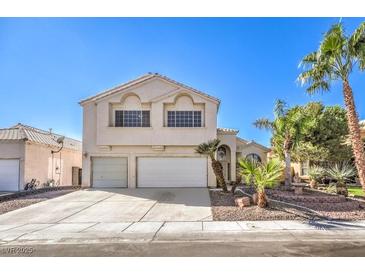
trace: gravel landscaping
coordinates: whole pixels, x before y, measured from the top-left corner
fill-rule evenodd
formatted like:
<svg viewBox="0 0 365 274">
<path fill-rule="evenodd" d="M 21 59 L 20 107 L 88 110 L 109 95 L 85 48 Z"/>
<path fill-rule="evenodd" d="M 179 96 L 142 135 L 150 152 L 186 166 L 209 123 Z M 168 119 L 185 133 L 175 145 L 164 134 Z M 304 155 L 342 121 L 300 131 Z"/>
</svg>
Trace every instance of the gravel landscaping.
<svg viewBox="0 0 365 274">
<path fill-rule="evenodd" d="M 365 201 L 363 202 L 359 199 L 356 200 L 347 198 L 341 195 L 331 194 L 325 192 L 308 189 L 304 190 L 303 194 L 299 195 L 295 194 L 294 191 L 287 191 L 279 189 L 268 189 L 266 192 L 269 199 L 307 208 L 316 212 L 318 217 L 322 217 L 330 219 L 341 220 L 365 220 Z M 221 220 L 264 220 L 271 219 L 273 220 L 298 218 L 302 213 L 305 218 L 314 218 L 306 216 L 305 212 L 297 208 L 296 209 L 277 203 L 270 203 L 271 208 L 264 209 L 260 209 L 255 206 L 251 206 L 243 209 L 242 210 L 235 206 L 234 201 L 234 196 L 230 193 L 223 193 L 215 191 L 211 191 L 211 195 L 213 210 L 213 218 Z M 243 191 L 250 194 L 254 193 L 253 189 L 245 186 L 239 186 Z"/>
<path fill-rule="evenodd" d="M 361 220 L 365 219 L 365 202 L 357 200 L 348 199 L 342 195 L 330 194 L 324 192 L 309 190 L 311 189 L 305 189 L 303 195 L 295 195 L 294 192 L 277 190 L 267 190 L 268 197 L 278 200 L 292 203 L 309 208 L 316 211 L 322 215 L 328 218 L 340 220 Z"/>
<path fill-rule="evenodd" d="M 0 214 L 2 214 L 21 208 L 37 203 L 64 195 L 74 191 L 78 189 L 66 189 L 64 190 L 57 190 L 44 192 L 42 193 L 32 194 L 11 199 L 0 202 Z"/>
<path fill-rule="evenodd" d="M 221 191 L 211 190 L 210 193 L 212 209 L 213 219 L 215 221 L 242 221 L 247 220 L 251 221 L 262 220 L 301 220 L 304 218 L 292 213 L 295 210 L 287 208 L 282 207 L 281 209 L 277 208 L 260 208 L 254 205 L 241 209 L 236 206 L 234 200 L 235 196 L 231 193 L 224 193 Z"/>
</svg>

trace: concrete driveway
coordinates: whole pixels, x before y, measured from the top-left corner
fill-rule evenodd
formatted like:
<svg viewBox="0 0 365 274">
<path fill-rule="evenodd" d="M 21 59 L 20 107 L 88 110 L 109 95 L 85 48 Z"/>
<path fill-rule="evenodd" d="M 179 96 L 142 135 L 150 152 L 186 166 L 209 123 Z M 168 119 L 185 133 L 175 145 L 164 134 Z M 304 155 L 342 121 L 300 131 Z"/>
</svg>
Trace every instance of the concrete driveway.
<svg viewBox="0 0 365 274">
<path fill-rule="evenodd" d="M 200 188 L 152 188 L 150 189 L 93 189 L 81 190 L 53 199 L 36 204 L 1 215 L 0 216 L 0 225 L 44 224 L 57 223 L 112 223 L 135 222 L 153 222 L 176 221 L 211 221 L 212 219 L 209 194 L 208 189 Z"/>
</svg>

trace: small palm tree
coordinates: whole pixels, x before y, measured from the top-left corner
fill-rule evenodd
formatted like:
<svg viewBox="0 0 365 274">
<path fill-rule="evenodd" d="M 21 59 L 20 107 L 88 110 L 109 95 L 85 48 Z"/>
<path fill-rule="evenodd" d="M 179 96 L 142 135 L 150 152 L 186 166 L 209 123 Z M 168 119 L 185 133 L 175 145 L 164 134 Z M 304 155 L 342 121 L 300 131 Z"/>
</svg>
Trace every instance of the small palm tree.
<svg viewBox="0 0 365 274">
<path fill-rule="evenodd" d="M 345 35 L 342 23 L 334 24 L 324 36 L 323 40 L 320 45 L 318 50 L 311 53 L 304 57 L 300 65 L 305 70 L 299 75 L 298 79 L 303 85 L 308 83 L 307 93 L 312 94 L 319 91 L 329 91 L 331 83 L 337 80 L 341 80 L 343 87 L 343 93 L 347 114 L 348 125 L 356 167 L 358 171 L 360 182 L 365 191 L 365 155 L 363 143 L 361 139 L 359 120 L 355 105 L 353 93 L 349 80 L 349 77 L 356 65 L 360 71 L 365 71 L 365 22 L 363 22 L 349 37 Z"/>
<path fill-rule="evenodd" d="M 271 159 L 265 163 L 259 163 L 255 161 L 249 160 L 245 160 L 241 159 L 239 162 L 242 174 L 244 177 L 247 184 L 251 184 L 255 187 L 258 197 L 258 206 L 262 208 L 267 207 L 267 199 L 266 195 L 265 188 L 271 188 L 278 184 L 282 175 L 283 168 L 281 162 L 277 159 Z"/>
<path fill-rule="evenodd" d="M 216 160 L 215 155 L 220 143 L 220 140 L 216 139 L 206 142 L 208 143 L 203 143 L 198 146 L 195 150 L 198 154 L 206 155 L 210 157 L 213 170 L 218 182 L 219 187 L 222 187 L 223 191 L 227 193 L 227 185 L 226 185 L 223 173 L 223 168 L 220 162 Z"/>
<path fill-rule="evenodd" d="M 310 167 L 308 174 L 310 181 L 310 187 L 313 188 L 317 188 L 319 183 L 320 183 L 325 176 L 326 174 L 325 169 L 319 166 L 312 166 L 314 167 Z"/>
<path fill-rule="evenodd" d="M 259 162 L 249 159 L 245 159 L 241 158 L 238 162 L 241 175 L 244 179 L 246 184 L 249 185 L 254 185 L 254 180 L 255 172 L 256 172 L 259 165 Z"/>
<path fill-rule="evenodd" d="M 353 165 L 346 162 L 341 164 L 336 164 L 327 169 L 327 173 L 330 178 L 336 181 L 336 190 L 337 194 L 345 195 L 346 196 L 348 195 L 348 191 L 346 185 L 346 181 L 351 179 L 356 175 L 356 171 Z"/>
<path fill-rule="evenodd" d="M 254 124 L 257 128 L 270 130 L 272 132 L 273 136 L 271 141 L 274 148 L 279 147 L 283 151 L 285 164 L 285 187 L 290 188 L 292 182 L 291 169 L 291 154 L 294 149 L 299 145 L 299 141 L 302 134 L 305 129 L 304 116 L 300 111 L 296 111 L 288 109 L 285 102 L 281 100 L 277 100 L 275 106 L 274 111 L 275 119 L 272 121 L 266 118 L 261 118 L 255 121 Z"/>
</svg>

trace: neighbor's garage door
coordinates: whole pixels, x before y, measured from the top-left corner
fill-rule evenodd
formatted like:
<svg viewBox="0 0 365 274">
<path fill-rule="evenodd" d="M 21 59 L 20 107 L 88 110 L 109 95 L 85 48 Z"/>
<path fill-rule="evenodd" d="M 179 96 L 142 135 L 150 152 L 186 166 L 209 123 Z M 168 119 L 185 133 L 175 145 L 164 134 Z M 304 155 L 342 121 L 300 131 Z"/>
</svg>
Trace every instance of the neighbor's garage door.
<svg viewBox="0 0 365 274">
<path fill-rule="evenodd" d="M 138 158 L 137 175 L 137 186 L 140 187 L 207 187 L 207 158 L 170 157 L 160 158 L 140 157 Z"/>
<path fill-rule="evenodd" d="M 92 157 L 92 182 L 93 180 L 92 186 L 97 188 L 100 187 L 127 187 L 127 158 L 107 157 Z"/>
<path fill-rule="evenodd" d="M 19 189 L 19 160 L 13 159 L 0 159 L 0 191 L 18 191 Z"/>
</svg>

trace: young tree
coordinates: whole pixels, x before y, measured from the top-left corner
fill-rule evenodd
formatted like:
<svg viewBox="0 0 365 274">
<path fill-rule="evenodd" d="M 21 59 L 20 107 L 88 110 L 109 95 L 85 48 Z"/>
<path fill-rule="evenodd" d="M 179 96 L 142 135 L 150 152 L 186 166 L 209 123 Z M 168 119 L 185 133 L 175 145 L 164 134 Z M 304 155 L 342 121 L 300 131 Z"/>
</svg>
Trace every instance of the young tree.
<svg viewBox="0 0 365 274">
<path fill-rule="evenodd" d="M 361 71 L 365 70 L 365 22 L 363 22 L 354 32 L 349 38 L 345 35 L 342 23 L 334 24 L 324 36 L 323 40 L 320 45 L 318 50 L 304 57 L 300 65 L 304 70 L 299 76 L 298 80 L 303 84 L 308 84 L 307 91 L 310 94 L 320 91 L 329 91 L 331 83 L 337 80 L 341 80 L 343 87 L 343 93 L 347 114 L 348 125 L 355 162 L 361 184 L 365 191 L 365 154 L 362 140 L 361 140 L 359 120 L 356 110 L 353 93 L 349 81 L 349 77 L 356 64 Z"/>
<path fill-rule="evenodd" d="M 313 163 L 320 164 L 323 162 L 328 162 L 349 161 L 353 156 L 351 146 L 347 144 L 348 132 L 346 110 L 339 106 L 325 106 L 319 102 L 311 102 L 305 105 L 295 107 L 305 115 L 307 121 L 306 128 L 299 145 L 292 154 L 292 158 L 297 162 L 307 160 L 311 161 Z"/>
<path fill-rule="evenodd" d="M 291 109 L 288 109 L 285 102 L 281 100 L 277 100 L 274 110 L 275 119 L 272 121 L 266 118 L 262 118 L 255 121 L 254 124 L 256 127 L 270 130 L 273 134 L 271 141 L 275 153 L 282 151 L 285 163 L 285 185 L 288 189 L 290 187 L 292 182 L 291 169 L 291 155 L 294 150 L 298 145 L 301 138 L 306 125 L 305 116 L 299 111 Z M 278 156 L 281 156 L 280 152 Z"/>
<path fill-rule="evenodd" d="M 204 155 L 208 155 L 210 157 L 213 170 L 218 182 L 218 185 L 222 188 L 224 192 L 227 192 L 227 185 L 226 185 L 223 173 L 223 168 L 220 162 L 216 160 L 215 155 L 220 143 L 220 140 L 216 139 L 215 139 L 207 142 L 208 143 L 203 143 L 198 146 L 195 151 L 200 154 Z"/>
</svg>

